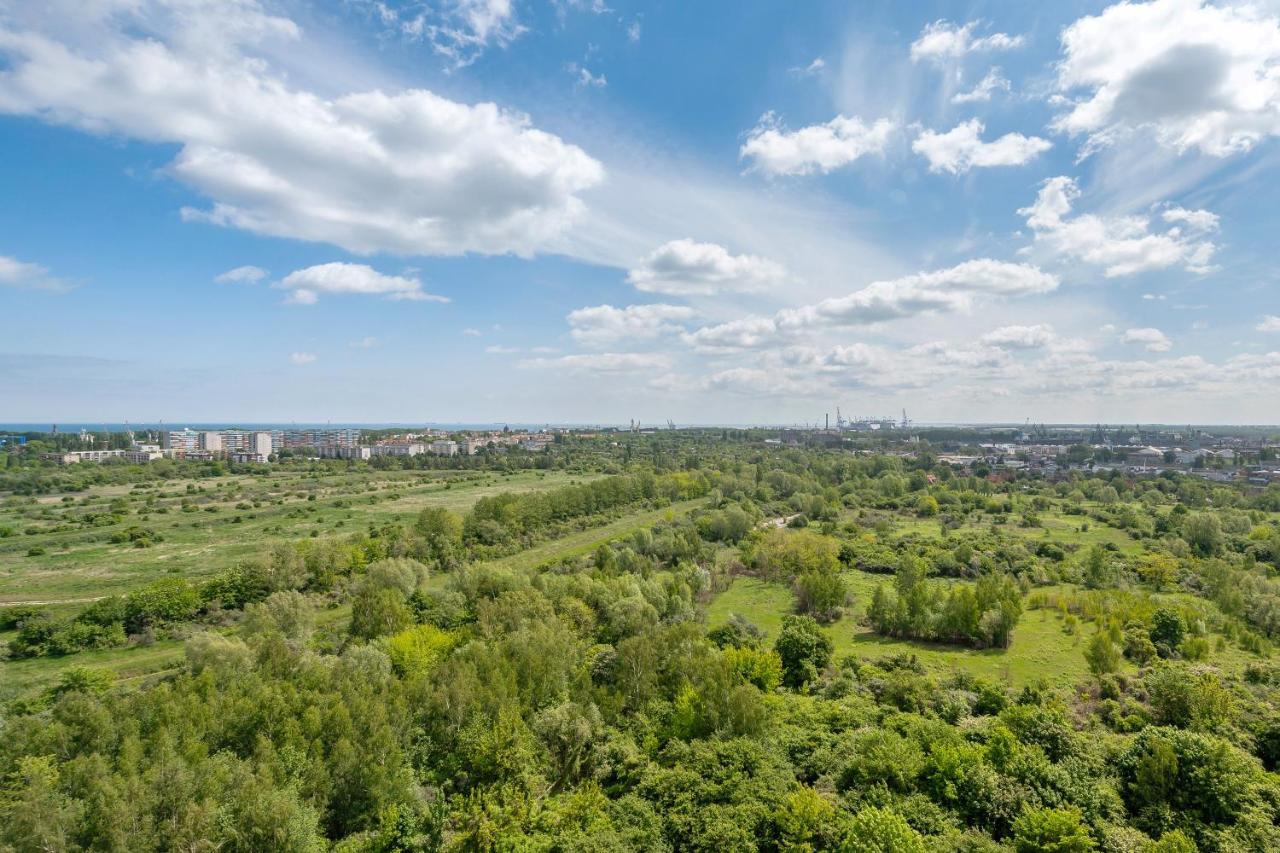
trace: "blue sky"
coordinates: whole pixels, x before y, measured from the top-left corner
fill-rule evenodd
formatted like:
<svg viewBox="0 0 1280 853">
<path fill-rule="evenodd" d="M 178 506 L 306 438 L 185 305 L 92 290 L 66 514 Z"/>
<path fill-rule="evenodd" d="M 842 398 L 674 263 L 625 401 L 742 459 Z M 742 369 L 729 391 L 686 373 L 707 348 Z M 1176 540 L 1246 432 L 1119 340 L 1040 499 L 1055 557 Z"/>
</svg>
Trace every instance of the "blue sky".
<svg viewBox="0 0 1280 853">
<path fill-rule="evenodd" d="M 0 421 L 440 421 L 764 423 L 819 421 L 824 414 L 910 414 L 919 421 L 1280 422 L 1280 204 L 1280 3 L 716 3 L 475 0 L 302 2 L 261 0 L 0 0 Z"/>
</svg>

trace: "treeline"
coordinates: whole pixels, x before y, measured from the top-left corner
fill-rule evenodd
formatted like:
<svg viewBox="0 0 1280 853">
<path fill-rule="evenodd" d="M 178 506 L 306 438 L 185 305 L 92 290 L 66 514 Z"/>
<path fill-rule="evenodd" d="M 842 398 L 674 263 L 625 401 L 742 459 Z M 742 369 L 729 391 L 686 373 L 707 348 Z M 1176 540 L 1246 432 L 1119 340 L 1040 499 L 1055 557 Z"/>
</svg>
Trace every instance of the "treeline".
<svg viewBox="0 0 1280 853">
<path fill-rule="evenodd" d="M 895 637 L 966 644 L 981 648 L 993 647 L 1007 648 L 1012 640 L 1013 632 L 1021 616 L 1023 591 L 1010 576 L 997 574 L 984 575 L 974 583 L 959 583 L 948 586 L 926 580 L 925 565 L 917 558 L 904 555 L 896 574 L 894 587 L 878 586 L 867 609 L 867 620 L 876 632 Z"/>
</svg>

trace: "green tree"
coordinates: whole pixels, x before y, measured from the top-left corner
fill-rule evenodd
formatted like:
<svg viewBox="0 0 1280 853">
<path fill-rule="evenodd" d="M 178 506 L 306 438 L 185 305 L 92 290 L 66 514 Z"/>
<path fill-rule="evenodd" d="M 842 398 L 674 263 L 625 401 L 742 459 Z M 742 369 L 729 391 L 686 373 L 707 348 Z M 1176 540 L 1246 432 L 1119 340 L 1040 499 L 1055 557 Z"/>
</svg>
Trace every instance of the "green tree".
<svg viewBox="0 0 1280 853">
<path fill-rule="evenodd" d="M 889 809 L 868 806 L 853 815 L 850 830 L 839 849 L 844 853 L 927 853 L 924 838 L 898 813 Z"/>
<path fill-rule="evenodd" d="M 1096 676 L 1100 676 L 1118 671 L 1122 657 L 1121 651 L 1113 641 L 1109 633 L 1103 629 L 1099 629 L 1094 633 L 1085 652 L 1085 656 L 1091 672 Z"/>
<path fill-rule="evenodd" d="M 809 616 L 783 616 L 783 624 L 774 648 L 782 662 L 783 674 L 783 683 L 787 686 L 798 689 L 816 680 L 830 661 L 834 644 L 821 630 L 817 622 Z"/>
<path fill-rule="evenodd" d="M 1083 825 L 1079 811 L 1072 809 L 1028 808 L 1015 822 L 1013 828 L 1015 849 L 1020 853 L 1087 853 L 1095 848 L 1094 842 Z"/>
<path fill-rule="evenodd" d="M 1221 549 L 1223 542 L 1223 535 L 1222 528 L 1217 515 L 1207 512 L 1191 513 L 1184 521 L 1182 527 L 1183 538 L 1197 555 L 1203 557 L 1215 556 Z"/>
</svg>

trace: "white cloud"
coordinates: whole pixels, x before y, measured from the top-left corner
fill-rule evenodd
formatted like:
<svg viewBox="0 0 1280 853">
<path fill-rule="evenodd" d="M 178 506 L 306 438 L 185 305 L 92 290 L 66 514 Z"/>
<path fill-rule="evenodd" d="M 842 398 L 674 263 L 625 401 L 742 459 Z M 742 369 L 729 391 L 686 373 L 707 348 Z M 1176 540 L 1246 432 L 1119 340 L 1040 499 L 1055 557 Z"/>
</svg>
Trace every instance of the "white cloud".
<svg viewBox="0 0 1280 853">
<path fill-rule="evenodd" d="M 1122 337 L 1122 342 L 1126 344 L 1142 344 L 1149 352 L 1167 352 L 1173 347 L 1172 341 L 1159 329 L 1147 327 L 1148 328 L 1132 328 L 1125 331 Z"/>
<path fill-rule="evenodd" d="M 932 313 L 948 312 L 969 309 L 977 297 L 1010 297 L 1047 293 L 1057 288 L 1059 279 L 1033 266 L 986 259 L 974 259 L 946 269 L 916 274 L 893 280 L 875 282 L 847 296 L 824 300 L 818 304 L 779 312 L 779 325 L 785 329 L 815 325 L 861 325 Z"/>
<path fill-rule="evenodd" d="M 1019 210 L 1033 231 L 1037 245 L 1042 245 L 1063 258 L 1082 261 L 1103 267 L 1106 278 L 1181 265 L 1191 272 L 1207 272 L 1216 246 L 1197 228 L 1190 228 L 1188 234 L 1177 224 L 1164 232 L 1151 232 L 1149 218 L 1141 216 L 1123 216 L 1105 217 L 1088 213 L 1067 218 L 1080 193 L 1077 183 L 1069 177 L 1058 176 L 1044 182 L 1033 205 Z M 1216 226 L 1216 216 L 1206 211 L 1186 211 L 1176 208 L 1164 213 L 1203 224 L 1211 222 Z"/>
<path fill-rule="evenodd" d="M 1004 77 L 999 67 L 993 67 L 973 89 L 963 92 L 959 92 L 952 96 L 951 100 L 952 104 L 964 104 L 990 101 L 995 92 L 1000 91 L 1009 92 L 1011 88 L 1010 81 Z"/>
<path fill-rule="evenodd" d="M 293 304 L 314 305 L 320 293 L 380 295 L 393 300 L 427 301 L 447 303 L 449 298 L 422 291 L 422 282 L 416 278 L 382 274 L 367 265 L 337 262 L 308 267 L 292 272 L 272 287 L 290 291 L 287 301 Z"/>
<path fill-rule="evenodd" d="M 464 328 L 461 332 L 462 335 L 473 337 L 479 337 L 483 334 L 480 330 L 473 328 Z"/>
<path fill-rule="evenodd" d="M 604 88 L 608 81 L 604 74 L 595 75 L 588 69 L 575 62 L 570 62 L 564 67 L 575 79 L 575 85 L 581 88 Z"/>
<path fill-rule="evenodd" d="M 296 366 L 303 366 L 315 362 L 318 356 L 308 352 L 295 352 L 290 355 L 290 362 Z"/>
<path fill-rule="evenodd" d="M 521 351 L 519 347 L 506 346 L 502 345 L 490 345 L 485 348 L 485 352 L 489 354 L 513 354 L 518 353 Z"/>
<path fill-rule="evenodd" d="M 733 255 L 725 247 L 711 243 L 699 243 L 689 239 L 678 239 L 658 247 L 629 272 L 628 282 L 641 291 L 675 295 L 710 295 L 720 292 L 742 292 L 759 290 L 782 281 L 786 276 L 786 270 L 779 264 L 766 258 L 752 255 Z"/>
<path fill-rule="evenodd" d="M 1165 222 L 1172 223 L 1183 223 L 1188 228 L 1193 231 L 1205 233 L 1218 230 L 1220 222 L 1218 215 L 1204 209 L 1190 210 L 1179 207 L 1172 207 L 1163 211 L 1161 215 Z"/>
<path fill-rule="evenodd" d="M 778 329 L 774 318 L 751 316 L 713 326 L 704 327 L 683 335 L 682 340 L 687 344 L 702 352 L 729 352 L 766 346 L 775 342 L 778 336 Z"/>
<path fill-rule="evenodd" d="M 335 97 L 301 88 L 266 59 L 301 39 L 294 22 L 264 12 L 256 0 L 239 0 L 232 5 L 212 0 L 105 0 L 68 18 L 57 4 L 38 4 L 19 18 L 24 24 L 0 23 L 0 113 L 30 115 L 55 124 L 179 147 L 166 172 L 213 201 L 207 209 L 184 209 L 184 217 L 269 235 L 330 243 L 357 253 L 384 251 L 413 254 L 534 253 L 565 231 L 584 209 L 578 193 L 601 182 L 603 167 L 579 148 L 533 126 L 527 117 L 487 102 L 469 106 L 420 89 L 363 91 Z"/>
<path fill-rule="evenodd" d="M 412 17 L 404 16 L 385 4 L 377 4 L 387 21 L 397 26 L 402 34 L 412 39 L 426 41 L 437 54 L 447 58 L 452 68 L 461 68 L 472 63 L 491 46 L 505 47 L 528 30 L 516 20 L 513 0 L 437 0 Z"/>
<path fill-rule="evenodd" d="M 255 283 L 268 276 L 268 271 L 259 267 L 251 265 L 246 265 L 234 268 L 218 275 L 213 279 L 217 283 Z"/>
<path fill-rule="evenodd" d="M 18 289 L 37 290 L 52 292 L 64 292 L 73 288 L 69 282 L 50 276 L 48 269 L 39 264 L 20 261 L 14 258 L 0 255 L 0 286 Z"/>
<path fill-rule="evenodd" d="M 821 72 L 826 66 L 825 60 L 821 57 L 817 57 L 810 62 L 807 66 L 796 66 L 789 69 L 789 73 L 797 77 L 809 77 L 814 76 Z"/>
<path fill-rule="evenodd" d="M 630 23 L 626 29 L 626 34 L 629 41 L 635 43 L 640 40 L 642 33 L 642 27 L 640 21 L 637 20 Z"/>
<path fill-rule="evenodd" d="M 1280 19 L 1253 3 L 1230 3 L 1219 6 L 1193 0 L 1157 0 L 1147 3 L 1123 3 L 1110 6 L 1098 15 L 1080 18 L 1062 33 L 1063 59 L 1057 64 L 1057 89 L 1063 93 L 1083 92 L 1055 122 L 1056 127 L 1072 135 L 1088 134 L 1085 154 L 1122 134 L 1140 128 L 1150 128 L 1161 143 L 1180 152 L 1195 148 L 1209 155 L 1224 156 L 1249 149 L 1266 136 L 1280 135 Z"/>
<path fill-rule="evenodd" d="M 1019 133 L 1009 133 L 990 142 L 982 142 L 981 135 L 986 127 L 979 119 L 972 119 L 958 125 L 946 133 L 924 130 L 912 144 L 912 150 L 928 158 L 930 172 L 964 173 L 975 167 L 1013 166 L 1024 165 L 1041 153 L 1052 147 L 1052 143 L 1042 138 L 1025 136 Z"/>
<path fill-rule="evenodd" d="M 1265 315 L 1261 321 L 1256 325 L 1255 329 L 1260 332 L 1273 333 L 1280 332 L 1280 316 L 1272 315 Z"/>
<path fill-rule="evenodd" d="M 557 369 L 576 372 L 612 374 L 638 372 L 670 368 L 672 361 L 671 356 L 661 353 L 594 353 L 561 356 L 557 358 L 538 358 L 521 360 L 516 365 L 523 369 Z"/>
<path fill-rule="evenodd" d="M 350 347 L 354 348 L 369 349 L 375 348 L 379 346 L 380 342 L 378 338 L 372 336 L 368 336 L 350 343 Z"/>
<path fill-rule="evenodd" d="M 1003 33 L 996 33 L 986 36 L 974 37 L 973 33 L 979 22 L 972 21 L 960 26 L 944 20 L 939 20 L 927 25 L 911 46 L 911 57 L 914 62 L 925 60 L 937 63 L 958 59 L 969 53 L 1016 49 L 1024 44 L 1023 36 L 1013 36 Z"/>
<path fill-rule="evenodd" d="M 867 154 L 882 154 L 895 126 L 891 120 L 882 118 L 868 125 L 859 117 L 837 116 L 828 122 L 791 131 L 782 126 L 772 113 L 764 115 L 758 124 L 748 133 L 746 142 L 740 147 L 740 158 L 753 160 L 751 169 L 770 175 L 806 175 L 814 173 L 825 173 L 849 164 Z"/>
<path fill-rule="evenodd" d="M 998 328 L 982 336 L 981 342 L 988 346 L 1015 349 L 1036 349 L 1045 347 L 1055 340 L 1055 334 L 1051 326 L 1040 324 L 1027 326 L 1011 325 Z"/>
<path fill-rule="evenodd" d="M 571 327 L 571 336 L 581 343 L 594 346 L 610 345 L 627 340 L 651 340 L 684 330 L 681 323 L 693 317 L 694 311 L 686 306 L 659 304 L 634 305 L 623 308 L 607 305 L 580 308 L 569 313 L 566 318 Z"/>
</svg>

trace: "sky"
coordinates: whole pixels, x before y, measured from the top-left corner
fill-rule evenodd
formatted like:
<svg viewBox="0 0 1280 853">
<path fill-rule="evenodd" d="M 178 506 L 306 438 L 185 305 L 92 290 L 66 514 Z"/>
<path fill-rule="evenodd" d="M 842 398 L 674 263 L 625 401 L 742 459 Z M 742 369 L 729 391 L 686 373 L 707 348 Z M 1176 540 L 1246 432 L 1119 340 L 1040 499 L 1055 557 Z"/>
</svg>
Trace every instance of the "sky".
<svg viewBox="0 0 1280 853">
<path fill-rule="evenodd" d="M 1225 2 L 647 2 L 597 0 L 0 0 L 0 421 L 267 422 L 794 423 L 907 413 L 916 422 L 1280 423 L 1280 0 Z"/>
</svg>

